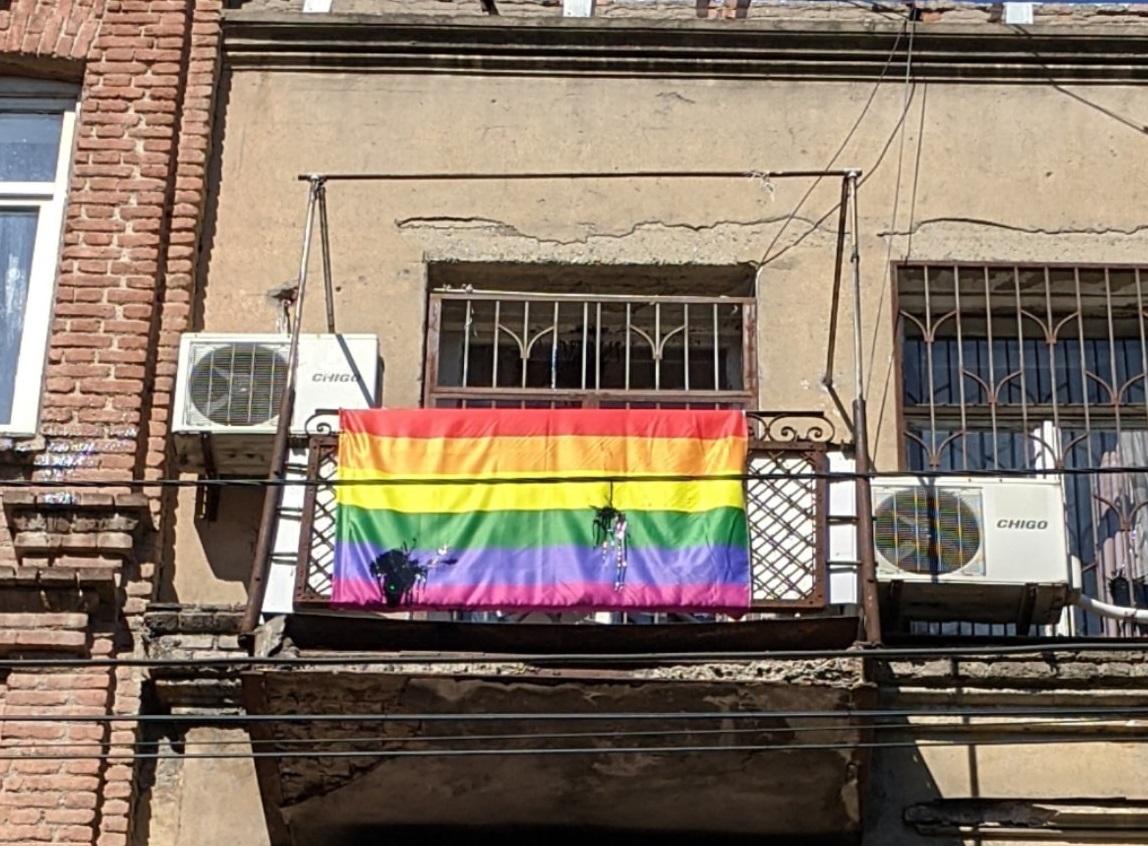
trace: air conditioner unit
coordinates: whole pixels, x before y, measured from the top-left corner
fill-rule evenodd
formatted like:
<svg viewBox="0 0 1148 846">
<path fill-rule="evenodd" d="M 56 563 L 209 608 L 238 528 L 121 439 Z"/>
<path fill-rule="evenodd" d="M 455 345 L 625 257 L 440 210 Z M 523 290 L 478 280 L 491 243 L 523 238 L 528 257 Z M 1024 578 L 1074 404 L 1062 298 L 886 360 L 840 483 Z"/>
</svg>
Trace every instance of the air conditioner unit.
<svg viewBox="0 0 1148 846">
<path fill-rule="evenodd" d="M 874 540 L 878 577 L 885 599 L 904 619 L 1041 624 L 1056 622 L 1068 598 L 1069 565 L 1062 489 L 1058 479 L 927 478 L 903 477 L 873 482 Z"/>
<path fill-rule="evenodd" d="M 175 392 L 172 432 L 190 444 L 181 452 L 185 464 L 202 465 L 212 461 L 223 470 L 234 470 L 236 464 L 259 466 L 278 425 L 278 412 L 288 377 L 289 336 L 276 334 L 196 334 L 182 336 Z M 378 403 L 378 341 L 375 335 L 300 335 L 290 432 L 297 437 L 336 429 L 338 408 L 370 408 Z M 200 442 L 205 436 L 213 441 L 211 458 L 202 455 Z"/>
</svg>

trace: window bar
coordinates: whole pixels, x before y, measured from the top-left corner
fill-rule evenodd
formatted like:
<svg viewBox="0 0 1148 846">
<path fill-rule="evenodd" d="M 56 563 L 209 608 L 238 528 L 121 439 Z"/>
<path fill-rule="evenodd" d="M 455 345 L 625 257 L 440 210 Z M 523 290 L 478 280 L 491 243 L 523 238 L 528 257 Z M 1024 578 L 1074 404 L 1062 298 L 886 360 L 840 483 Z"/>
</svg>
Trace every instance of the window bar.
<svg viewBox="0 0 1148 846">
<path fill-rule="evenodd" d="M 497 387 L 498 381 L 499 349 L 501 336 L 500 308 L 501 306 L 501 301 L 496 299 L 494 306 L 494 335 L 491 388 Z"/>
<path fill-rule="evenodd" d="M 589 301 L 583 302 L 582 333 L 581 366 L 581 372 L 580 387 L 585 391 L 587 380 L 588 329 L 589 315 Z"/>
<path fill-rule="evenodd" d="M 957 351 L 958 367 L 957 380 L 959 409 L 961 432 L 960 438 L 963 469 L 968 470 L 968 442 L 969 434 L 967 422 L 967 416 L 965 386 L 965 370 L 963 344 L 963 337 L 960 290 L 959 266 L 953 265 L 954 281 L 954 307 L 956 311 L 955 318 L 957 341 Z M 992 434 L 995 447 L 995 427 Z M 991 402 L 993 397 L 986 398 Z"/>
<path fill-rule="evenodd" d="M 1080 372 L 1084 421 L 1084 442 L 1087 462 L 1086 467 L 1091 469 L 1096 466 L 1093 451 L 1088 369 L 1084 333 L 1084 316 L 1081 295 L 1079 269 L 1074 267 L 1073 274 L 1076 308 L 1077 336 L 1080 359 Z M 1110 568 L 1099 543 L 1100 527 L 1100 504 L 1092 490 L 1092 480 L 1090 476 L 1088 496 L 1091 520 L 1091 531 L 1094 553 L 1100 566 L 1098 570 L 1098 594 L 1102 599 L 1108 596 L 1107 576 Z M 1107 620 L 1104 625 L 1108 630 Z"/>
<path fill-rule="evenodd" d="M 550 369 L 550 386 L 552 390 L 557 388 L 558 339 L 559 309 L 560 305 L 559 301 L 555 300 L 553 310 L 552 335 L 552 341 Z"/>
<path fill-rule="evenodd" d="M 939 464 L 940 457 L 937 453 L 937 430 L 934 361 L 933 349 L 934 329 L 932 320 L 929 267 L 925 266 L 923 272 L 923 285 L 925 304 L 925 338 L 927 382 L 928 386 L 928 402 L 930 433 L 930 453 L 928 459 L 929 466 L 935 469 Z"/>
<path fill-rule="evenodd" d="M 601 363 L 602 353 L 602 303 L 600 300 L 596 305 L 596 341 L 595 370 L 595 390 L 600 390 Z"/>
<path fill-rule="evenodd" d="M 654 385 L 656 391 L 660 389 L 662 340 L 661 335 L 661 324 L 660 301 L 656 301 L 654 305 L 654 318 L 655 322 L 654 331 L 654 343 L 651 351 L 654 363 Z"/>
<path fill-rule="evenodd" d="M 1104 268 L 1106 315 L 1110 358 L 1109 375 L 1110 380 L 1109 397 L 1113 404 L 1113 413 L 1116 433 L 1118 456 L 1122 453 L 1123 449 L 1121 437 L 1122 432 L 1121 405 L 1122 399 L 1119 393 L 1120 387 L 1117 366 L 1117 358 L 1114 319 L 1113 314 L 1110 269 Z M 1118 461 L 1123 463 L 1122 457 L 1118 457 Z"/>
<path fill-rule="evenodd" d="M 627 391 L 630 387 L 630 372 L 631 350 L 631 303 L 627 302 L 625 308 L 625 345 L 624 378 L 624 386 Z"/>
<path fill-rule="evenodd" d="M 1064 442 L 1060 426 L 1058 394 L 1055 357 L 1056 334 L 1051 298 L 1051 288 L 1050 269 L 1046 266 L 1044 270 L 1046 313 L 1047 323 L 1045 327 L 1045 340 L 1049 358 L 1050 394 L 1052 404 L 1053 424 L 1057 440 L 1056 448 L 1061 461 L 1067 464 L 1068 456 L 1064 454 Z"/>
<path fill-rule="evenodd" d="M 1086 453 L 1089 468 L 1095 467 L 1092 445 L 1091 411 L 1089 397 L 1089 372 L 1086 354 L 1086 343 L 1084 335 L 1084 314 L 1082 304 L 1079 269 L 1075 267 L 1073 271 L 1076 307 L 1076 320 L 1078 328 L 1078 346 L 1080 357 L 1082 400 L 1083 404 Z"/>
<path fill-rule="evenodd" d="M 1139 334 L 1141 351 L 1141 359 L 1140 364 L 1142 372 L 1141 376 L 1144 386 L 1144 394 L 1146 421 L 1148 423 L 1148 338 L 1145 334 L 1145 316 L 1143 294 L 1141 277 L 1139 267 L 1134 272 L 1137 302 L 1137 322 Z"/>
<path fill-rule="evenodd" d="M 1019 267 L 1014 266 L 1013 270 L 1016 312 L 1016 320 L 1019 356 L 1022 425 L 1024 432 L 1024 437 L 1028 439 L 1032 438 L 1032 430 L 1028 419 L 1027 398 L 1027 368 L 1025 352 L 1024 324 L 1023 309 L 1020 291 Z M 1045 448 L 1038 440 L 1035 447 L 1042 452 Z M 986 268 L 986 299 L 988 295 L 988 274 Z M 1024 450 L 1025 461 L 1029 462 L 1029 450 Z M 990 322 L 990 349 L 991 347 L 991 320 Z"/>
<path fill-rule="evenodd" d="M 462 370 L 462 385 L 465 389 L 468 385 L 469 355 L 470 337 L 472 322 L 472 300 L 468 298 L 466 301 L 466 310 L 464 324 L 463 355 Z"/>
<path fill-rule="evenodd" d="M 719 372 L 720 368 L 719 361 L 719 321 L 718 306 L 715 302 L 712 306 L 713 349 L 713 389 L 716 391 L 720 389 Z"/>
<path fill-rule="evenodd" d="M 523 303 L 524 308 L 523 331 L 520 343 L 521 375 L 521 384 L 524 389 L 527 385 L 530 331 L 530 300 L 524 300 Z"/>
<path fill-rule="evenodd" d="M 1104 271 L 1106 315 L 1109 346 L 1109 375 L 1111 382 L 1110 397 L 1113 401 L 1113 413 L 1116 435 L 1116 463 L 1126 464 L 1122 434 L 1121 405 L 1122 399 L 1117 368 L 1115 330 L 1113 314 L 1110 270 L 1106 267 Z M 1133 474 L 1124 473 L 1112 481 L 1120 487 L 1120 495 L 1114 498 L 1114 502 L 1121 511 L 1116 515 L 1118 519 L 1118 530 L 1123 542 L 1123 563 L 1126 577 L 1131 579 L 1133 575 L 1133 563 L 1136 557 L 1135 544 L 1130 526 L 1125 523 L 1125 514 L 1132 506 L 1135 496 Z"/>
<path fill-rule="evenodd" d="M 689 354 L 690 338 L 689 315 L 689 302 L 683 304 L 684 310 L 684 328 L 683 332 L 684 336 L 684 390 L 690 391 L 690 367 Z"/>
<path fill-rule="evenodd" d="M 1134 279 L 1136 291 L 1136 315 L 1141 353 L 1140 365 L 1141 371 L 1141 379 L 1144 384 L 1145 422 L 1148 423 L 1148 338 L 1145 333 L 1145 316 L 1142 284 L 1140 269 L 1136 268 L 1134 272 Z M 1146 568 L 1146 561 L 1141 558 L 1135 562 L 1138 566 L 1136 575 L 1142 579 L 1147 575 Z M 1132 507 L 1138 507 L 1138 503 Z"/>
<path fill-rule="evenodd" d="M 993 439 L 994 468 L 999 469 L 1000 465 L 998 446 L 998 424 L 997 411 L 998 389 L 995 374 L 995 365 L 993 323 L 994 318 L 992 306 L 989 269 L 986 265 L 983 272 L 985 295 L 985 309 L 988 365 L 989 377 L 988 381 L 991 393 L 988 399 L 990 403 L 990 422 Z M 1010 458 L 1014 454 L 1010 444 Z"/>
</svg>

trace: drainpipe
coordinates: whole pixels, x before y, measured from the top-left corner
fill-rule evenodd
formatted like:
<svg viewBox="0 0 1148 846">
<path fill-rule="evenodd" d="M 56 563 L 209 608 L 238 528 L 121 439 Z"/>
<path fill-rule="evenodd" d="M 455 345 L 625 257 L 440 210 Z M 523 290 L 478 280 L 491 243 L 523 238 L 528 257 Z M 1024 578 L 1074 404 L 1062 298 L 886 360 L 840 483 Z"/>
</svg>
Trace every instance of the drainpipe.
<svg viewBox="0 0 1148 846">
<path fill-rule="evenodd" d="M 1141 609 L 1125 606 L 1114 605 L 1096 600 L 1081 593 L 1076 593 L 1072 599 L 1072 603 L 1085 611 L 1110 619 L 1122 621 L 1129 621 L 1142 625 L 1148 625 L 1148 609 Z"/>
<path fill-rule="evenodd" d="M 317 203 L 323 191 L 323 177 L 311 176 L 310 189 L 301 257 L 294 323 L 292 327 L 287 362 L 287 379 L 280 401 L 277 426 L 274 438 L 260 524 L 248 587 L 248 601 L 240 631 L 249 635 L 258 625 L 266 590 L 272 549 L 277 529 L 277 519 L 282 496 L 282 482 L 285 478 L 291 419 L 293 410 L 299 341 L 303 319 L 312 233 Z"/>
</svg>

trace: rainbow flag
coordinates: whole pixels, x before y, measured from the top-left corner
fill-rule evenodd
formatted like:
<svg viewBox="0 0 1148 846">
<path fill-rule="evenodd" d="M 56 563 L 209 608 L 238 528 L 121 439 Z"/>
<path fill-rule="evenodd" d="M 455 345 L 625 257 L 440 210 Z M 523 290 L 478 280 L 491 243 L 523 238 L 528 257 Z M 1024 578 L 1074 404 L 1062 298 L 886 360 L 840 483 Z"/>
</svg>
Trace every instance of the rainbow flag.
<svg viewBox="0 0 1148 846">
<path fill-rule="evenodd" d="M 750 604 L 749 558 L 743 484 L 738 479 L 647 480 L 651 476 L 719 476 L 744 473 L 747 444 L 746 418 L 739 411 L 430 409 L 342 411 L 338 458 L 337 527 L 333 603 L 343 607 L 544 611 L 613 609 L 743 612 Z"/>
</svg>

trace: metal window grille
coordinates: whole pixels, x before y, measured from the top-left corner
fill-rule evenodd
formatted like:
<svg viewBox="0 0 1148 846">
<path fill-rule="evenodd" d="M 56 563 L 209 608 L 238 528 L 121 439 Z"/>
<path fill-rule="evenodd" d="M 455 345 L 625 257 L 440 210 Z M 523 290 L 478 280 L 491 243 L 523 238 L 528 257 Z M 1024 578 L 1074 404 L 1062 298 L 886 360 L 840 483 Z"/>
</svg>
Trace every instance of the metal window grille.
<svg viewBox="0 0 1148 846">
<path fill-rule="evenodd" d="M 1145 272 L 1135 267 L 929 265 L 896 267 L 901 353 L 903 464 L 909 469 L 974 470 L 1008 469 L 1036 472 L 1055 467 L 1082 469 L 1148 465 L 1148 307 Z M 1070 552 L 1079 562 L 1083 589 L 1112 602 L 1122 580 L 1143 598 L 1148 574 L 1148 473 L 1077 475 L 1064 478 Z M 1117 629 L 1089 616 L 1077 620 L 1087 633 L 1115 633 Z"/>
<path fill-rule="evenodd" d="M 430 296 L 427 344 L 426 403 L 432 407 L 752 407 L 755 390 L 755 303 L 754 298 L 508 293 L 437 291 Z"/>
</svg>

